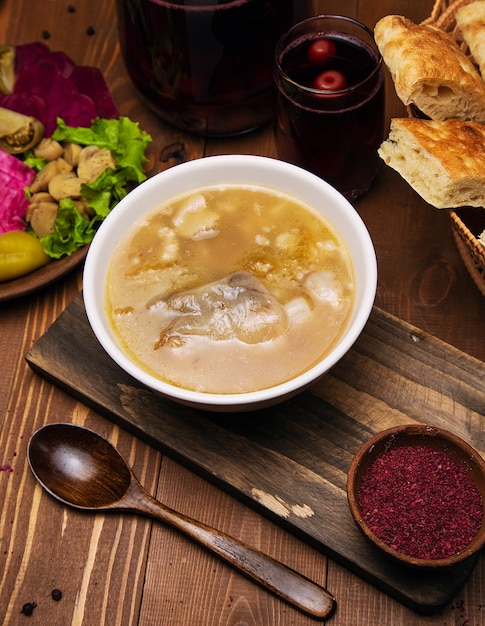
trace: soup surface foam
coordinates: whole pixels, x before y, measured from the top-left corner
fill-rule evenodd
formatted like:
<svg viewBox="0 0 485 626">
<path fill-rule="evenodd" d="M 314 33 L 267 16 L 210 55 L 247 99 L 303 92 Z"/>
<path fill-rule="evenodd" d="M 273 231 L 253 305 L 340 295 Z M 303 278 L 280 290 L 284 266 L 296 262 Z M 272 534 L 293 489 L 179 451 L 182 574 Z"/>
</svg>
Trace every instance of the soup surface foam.
<svg viewBox="0 0 485 626">
<path fill-rule="evenodd" d="M 122 348 L 141 368 L 157 378 L 183 388 L 206 393 L 243 393 L 268 388 L 284 382 L 308 370 L 330 351 L 344 331 L 351 314 L 354 298 L 354 273 L 349 253 L 340 234 L 319 212 L 293 197 L 266 187 L 235 184 L 200 188 L 157 206 L 135 222 L 117 247 L 109 266 L 105 302 L 111 325 Z"/>
</svg>

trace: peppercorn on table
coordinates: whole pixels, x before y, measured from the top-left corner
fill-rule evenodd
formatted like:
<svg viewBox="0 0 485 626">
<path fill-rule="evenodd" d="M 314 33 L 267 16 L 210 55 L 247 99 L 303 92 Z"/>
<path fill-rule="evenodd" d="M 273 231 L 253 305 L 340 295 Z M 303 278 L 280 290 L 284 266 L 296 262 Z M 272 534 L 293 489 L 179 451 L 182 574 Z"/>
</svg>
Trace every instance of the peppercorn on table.
<svg viewBox="0 0 485 626">
<path fill-rule="evenodd" d="M 24 357 L 78 296 L 82 288 L 82 266 L 41 289 L 0 303 L 0 349 L 2 356 L 0 392 L 0 610 L 5 626 L 16 626 L 23 623 L 127 626 L 252 624 L 260 626 L 309 625 L 316 622 L 260 588 L 174 530 L 141 517 L 113 513 L 93 515 L 66 508 L 42 491 L 35 481 L 26 461 L 26 446 L 31 433 L 45 423 L 64 422 L 83 424 L 107 437 L 125 457 L 146 489 L 171 507 L 239 539 L 281 561 L 326 588 L 335 596 L 338 607 L 326 623 L 341 626 L 365 626 L 384 623 L 400 626 L 482 624 L 484 617 L 485 560 L 482 555 L 464 585 L 447 605 L 432 615 L 422 616 L 347 569 L 315 546 L 301 539 L 166 454 L 149 445 L 32 370 Z M 379 271 L 376 306 L 459 350 L 485 362 L 485 300 L 470 277 L 455 246 L 448 215 L 427 205 L 395 172 L 383 166 L 371 190 L 354 204 L 370 230 L 376 249 Z M 147 175 L 204 155 L 243 153 L 276 156 L 272 124 L 255 132 L 229 139 L 205 139 L 184 133 L 165 124 L 146 108 L 129 80 L 119 53 L 114 0 L 32 3 L 25 0 L 0 1 L 0 43 L 20 44 L 43 40 L 53 50 L 62 50 L 79 64 L 100 67 L 121 113 L 136 121 L 154 138 L 148 152 Z M 371 27 L 385 14 L 400 13 L 417 22 L 431 14 L 432 0 L 403 0 L 294 2 L 301 16 L 330 11 L 355 16 Z M 387 74 L 387 118 L 407 115 Z M 481 423 L 473 434 L 476 441 L 483 441 L 485 429 Z"/>
</svg>

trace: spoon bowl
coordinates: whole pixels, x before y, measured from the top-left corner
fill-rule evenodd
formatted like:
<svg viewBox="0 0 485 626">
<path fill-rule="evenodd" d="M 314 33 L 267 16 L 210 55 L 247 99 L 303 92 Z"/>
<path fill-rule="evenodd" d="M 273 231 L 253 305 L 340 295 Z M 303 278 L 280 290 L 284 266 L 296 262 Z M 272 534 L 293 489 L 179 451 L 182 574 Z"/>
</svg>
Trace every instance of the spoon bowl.
<svg viewBox="0 0 485 626">
<path fill-rule="evenodd" d="M 79 508 L 100 510 L 116 506 L 129 491 L 132 479 L 130 470 L 117 450 L 106 440 L 91 430 L 68 424 L 53 424 L 36 431 L 29 441 L 28 458 L 31 469 L 40 484 L 53 496 L 64 503 Z"/>
<path fill-rule="evenodd" d="M 29 465 L 39 484 L 52 496 L 63 503 L 79 509 L 94 511 L 119 511 L 124 510 L 147 515 L 172 526 L 217 555 L 229 564 L 265 588 L 304 613 L 318 619 L 324 619 L 332 612 L 335 602 L 333 596 L 325 589 L 283 564 L 239 541 L 198 521 L 189 518 L 165 506 L 150 495 L 141 485 L 118 451 L 105 439 L 93 431 L 83 427 L 66 423 L 45 425 L 33 433 L 28 443 L 27 454 Z"/>
</svg>

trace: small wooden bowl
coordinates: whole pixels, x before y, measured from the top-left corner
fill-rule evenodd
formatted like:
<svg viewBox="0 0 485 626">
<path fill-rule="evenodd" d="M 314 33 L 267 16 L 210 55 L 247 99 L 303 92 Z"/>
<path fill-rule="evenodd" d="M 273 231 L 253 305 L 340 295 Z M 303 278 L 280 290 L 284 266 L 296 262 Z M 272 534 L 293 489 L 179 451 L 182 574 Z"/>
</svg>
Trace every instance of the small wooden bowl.
<svg viewBox="0 0 485 626">
<path fill-rule="evenodd" d="M 414 568 L 431 569 L 448 567 L 474 556 L 485 545 L 485 462 L 479 453 L 463 440 L 448 431 L 425 425 L 406 425 L 388 429 L 374 436 L 360 448 L 353 459 L 348 472 L 347 487 L 348 502 L 352 516 L 358 528 L 369 541 L 385 555 L 403 565 Z M 389 449 L 408 445 L 425 446 L 442 452 L 464 468 L 475 483 L 481 495 L 482 503 L 482 520 L 480 528 L 470 543 L 463 549 L 446 558 L 428 559 L 418 558 L 396 551 L 375 535 L 364 520 L 359 505 L 359 489 L 366 470 L 376 458 Z"/>
</svg>

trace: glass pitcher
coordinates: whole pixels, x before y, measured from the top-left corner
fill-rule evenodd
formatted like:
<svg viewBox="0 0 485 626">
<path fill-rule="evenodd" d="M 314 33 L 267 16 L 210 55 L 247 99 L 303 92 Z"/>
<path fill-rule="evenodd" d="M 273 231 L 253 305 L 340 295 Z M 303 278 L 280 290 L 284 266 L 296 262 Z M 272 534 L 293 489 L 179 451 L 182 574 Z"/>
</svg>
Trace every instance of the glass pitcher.
<svg viewBox="0 0 485 626">
<path fill-rule="evenodd" d="M 135 86 L 148 105 L 164 120 L 185 131 L 208 136 L 234 135 L 252 130 L 264 124 L 273 116 L 273 93 L 272 66 L 276 42 L 293 21 L 293 0 L 117 0 L 117 12 L 120 46 L 127 70 Z"/>
</svg>

